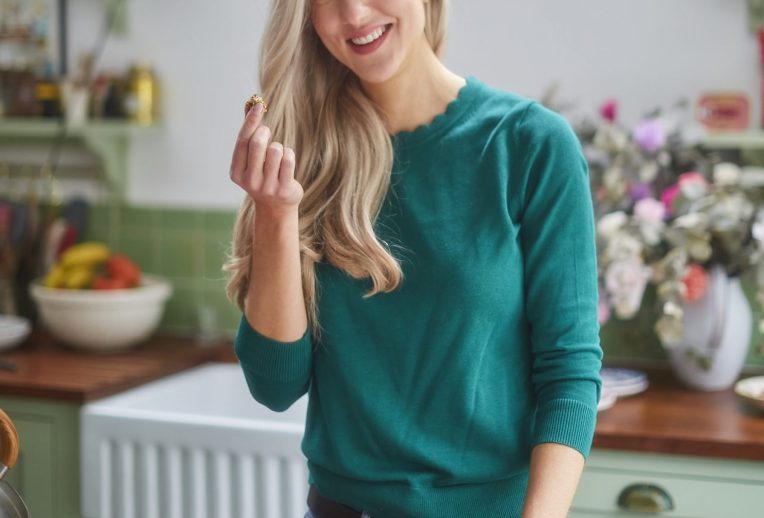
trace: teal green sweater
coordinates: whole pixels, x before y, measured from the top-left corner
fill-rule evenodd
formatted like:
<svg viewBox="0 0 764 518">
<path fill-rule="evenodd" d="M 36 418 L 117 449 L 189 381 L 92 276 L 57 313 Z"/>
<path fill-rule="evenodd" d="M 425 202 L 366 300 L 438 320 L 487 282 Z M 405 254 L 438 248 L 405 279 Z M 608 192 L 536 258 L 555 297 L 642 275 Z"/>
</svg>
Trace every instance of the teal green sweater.
<svg viewBox="0 0 764 518">
<path fill-rule="evenodd" d="M 296 342 L 281 342 L 260 334 L 242 317 L 234 348 L 253 398 L 275 411 L 283 411 L 307 391 L 310 395 L 302 450 L 308 461 L 309 481 L 325 496 L 380 518 L 519 517 L 528 481 L 530 454 L 534 445 L 547 442 L 569 445 L 588 459 L 601 389 L 595 234 L 587 164 L 577 137 L 564 117 L 527 98 L 493 88 L 471 76 L 454 101 L 429 124 L 393 136 L 395 158 L 391 184 L 374 229 L 401 263 L 405 278 L 398 290 L 364 299 L 362 295 L 372 286 L 368 279 L 355 280 L 330 264 L 318 263 L 319 315 L 324 332 L 320 344 L 307 332 Z"/>
</svg>

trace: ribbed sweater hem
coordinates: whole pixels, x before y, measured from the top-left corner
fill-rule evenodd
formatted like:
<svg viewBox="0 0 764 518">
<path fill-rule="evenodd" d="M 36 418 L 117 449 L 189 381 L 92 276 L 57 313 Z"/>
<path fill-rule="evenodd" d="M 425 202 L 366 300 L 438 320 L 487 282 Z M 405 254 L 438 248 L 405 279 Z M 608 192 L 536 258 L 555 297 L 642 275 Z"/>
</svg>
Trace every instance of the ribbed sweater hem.
<svg viewBox="0 0 764 518">
<path fill-rule="evenodd" d="M 513 518 L 521 516 L 528 480 L 528 471 L 503 479 L 479 483 L 471 483 L 443 486 L 416 486 L 400 482 L 363 481 L 344 477 L 328 471 L 309 461 L 310 483 L 315 485 L 323 496 L 356 509 L 365 511 L 374 518 L 462 518 L 466 516 L 478 516 L 482 518 Z"/>
</svg>

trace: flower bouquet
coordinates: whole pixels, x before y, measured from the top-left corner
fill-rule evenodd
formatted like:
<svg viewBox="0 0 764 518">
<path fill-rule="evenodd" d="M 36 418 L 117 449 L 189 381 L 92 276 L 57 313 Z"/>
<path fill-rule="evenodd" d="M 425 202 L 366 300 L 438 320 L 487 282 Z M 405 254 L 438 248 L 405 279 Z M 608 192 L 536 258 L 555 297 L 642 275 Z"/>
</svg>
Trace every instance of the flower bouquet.
<svg viewBox="0 0 764 518">
<path fill-rule="evenodd" d="M 600 276 L 600 323 L 605 323 L 613 313 L 620 319 L 631 319 L 640 308 L 647 283 L 654 284 L 659 306 L 656 310 L 654 329 L 662 345 L 669 350 L 683 338 L 684 306 L 701 298 L 709 285 L 709 271 L 721 267 L 729 278 L 751 271 L 756 281 L 758 303 L 764 307 L 764 169 L 742 168 L 704 149 L 699 143 L 702 130 L 683 121 L 687 102 L 680 102 L 668 112 L 658 109 L 649 114 L 631 131 L 617 122 L 617 102 L 609 101 L 600 107 L 598 121 L 585 120 L 575 127 L 589 164 L 597 227 L 598 264 Z M 688 352 L 702 368 L 709 369 L 713 360 L 705 350 L 691 348 Z M 764 332 L 764 319 L 758 328 Z"/>
</svg>

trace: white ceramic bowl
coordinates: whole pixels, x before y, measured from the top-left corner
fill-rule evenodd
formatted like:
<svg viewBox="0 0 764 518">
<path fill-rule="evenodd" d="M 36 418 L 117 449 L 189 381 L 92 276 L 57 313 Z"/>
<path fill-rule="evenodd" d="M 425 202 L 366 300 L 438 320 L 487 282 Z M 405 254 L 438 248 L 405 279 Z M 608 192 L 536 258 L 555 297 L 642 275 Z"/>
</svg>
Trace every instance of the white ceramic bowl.
<svg viewBox="0 0 764 518">
<path fill-rule="evenodd" d="M 763 410 L 764 410 L 764 376 L 757 376 L 740 380 L 735 385 L 734 390 L 739 396 L 753 405 Z"/>
<path fill-rule="evenodd" d="M 31 330 L 31 326 L 29 320 L 20 316 L 10 315 L 0 315 L 0 350 L 8 350 L 20 344 L 29 334 Z"/>
<path fill-rule="evenodd" d="M 160 277 L 144 273 L 141 277 L 141 285 L 135 288 L 110 290 L 84 290 L 51 288 L 43 286 L 39 278 L 30 285 L 30 293 L 39 308 L 42 321 L 51 333 L 64 342 L 74 347 L 91 351 L 112 351 L 126 349 L 143 341 L 151 335 L 160 322 L 166 301 L 172 293 L 172 284 Z"/>
</svg>

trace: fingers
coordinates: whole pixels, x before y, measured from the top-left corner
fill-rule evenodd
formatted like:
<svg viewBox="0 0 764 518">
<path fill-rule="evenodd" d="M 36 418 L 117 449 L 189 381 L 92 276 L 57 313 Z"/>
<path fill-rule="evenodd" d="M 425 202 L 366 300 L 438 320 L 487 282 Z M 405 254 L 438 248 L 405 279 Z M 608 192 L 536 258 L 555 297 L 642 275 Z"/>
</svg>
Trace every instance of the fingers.
<svg viewBox="0 0 764 518">
<path fill-rule="evenodd" d="M 295 153 L 293 149 L 285 146 L 279 172 L 279 180 L 282 185 L 289 185 L 290 180 L 294 179 L 295 165 L 296 162 L 295 157 Z"/>
<path fill-rule="evenodd" d="M 277 142 L 273 142 L 267 148 L 265 163 L 263 167 L 263 181 L 261 191 L 267 196 L 275 196 L 279 185 L 279 170 L 281 165 L 283 154 L 283 145 Z"/>
<path fill-rule="evenodd" d="M 246 117 L 237 137 L 234 149 L 229 173 L 232 179 L 239 176 L 247 166 L 248 158 L 248 150 L 251 137 L 260 125 L 262 121 L 264 113 L 263 106 L 258 103 L 247 113 Z"/>
<path fill-rule="evenodd" d="M 300 201 L 304 192 L 300 184 L 294 180 L 296 164 L 294 149 L 286 148 L 281 142 L 271 142 L 272 134 L 268 126 L 261 124 L 263 111 L 261 104 L 257 104 L 248 113 L 237 138 L 230 174 L 232 180 L 249 194 L 255 202 L 265 207 L 279 207 L 279 211 L 288 206 L 296 206 Z"/>
<path fill-rule="evenodd" d="M 248 181 L 249 185 L 255 190 L 259 190 L 263 182 L 263 166 L 271 134 L 270 129 L 266 126 L 259 126 L 256 130 L 249 141 L 247 162 L 245 167 L 244 176 Z"/>
</svg>

